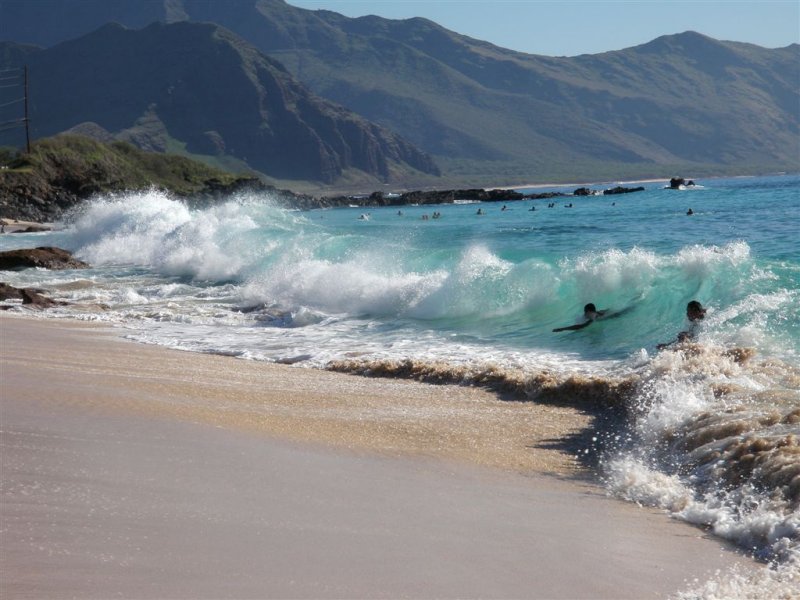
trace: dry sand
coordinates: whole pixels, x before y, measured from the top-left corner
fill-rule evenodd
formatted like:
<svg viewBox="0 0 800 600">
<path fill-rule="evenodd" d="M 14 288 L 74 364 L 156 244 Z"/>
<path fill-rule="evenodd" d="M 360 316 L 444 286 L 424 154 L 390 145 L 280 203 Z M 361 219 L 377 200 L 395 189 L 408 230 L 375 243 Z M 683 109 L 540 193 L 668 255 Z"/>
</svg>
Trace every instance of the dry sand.
<svg viewBox="0 0 800 600">
<path fill-rule="evenodd" d="M 610 499 L 592 485 L 565 480 L 578 469 L 566 450 L 590 423 L 590 417 L 569 408 L 503 401 L 483 390 L 366 378 L 143 346 L 120 340 L 115 333 L 76 322 L 35 320 L 0 315 L 0 433 L 2 500 L 0 507 L 0 598 L 285 598 L 423 597 L 662 598 L 726 566 L 758 567 L 701 531 L 652 511 Z"/>
</svg>

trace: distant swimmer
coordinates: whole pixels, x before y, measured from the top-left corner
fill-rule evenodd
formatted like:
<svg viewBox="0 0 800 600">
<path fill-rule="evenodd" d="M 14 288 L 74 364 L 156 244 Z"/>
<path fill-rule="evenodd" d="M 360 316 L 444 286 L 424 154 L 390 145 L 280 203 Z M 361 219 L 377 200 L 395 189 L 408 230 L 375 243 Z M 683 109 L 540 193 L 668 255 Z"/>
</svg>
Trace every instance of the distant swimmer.
<svg viewBox="0 0 800 600">
<path fill-rule="evenodd" d="M 531 206 L 529 210 L 530 211 L 534 211 L 536 210 L 535 206 Z"/>
<path fill-rule="evenodd" d="M 657 344 L 657 349 L 663 349 L 671 345 L 688 341 L 695 337 L 698 328 L 700 323 L 704 318 L 706 314 L 706 310 L 698 300 L 692 300 L 687 304 L 686 311 L 686 316 L 690 323 L 689 328 L 685 331 L 679 333 L 676 340 L 668 343 Z"/>
<path fill-rule="evenodd" d="M 370 218 L 368 213 L 363 213 L 359 215 L 359 220 L 369 220 L 369 218 Z"/>
<path fill-rule="evenodd" d="M 476 213 L 476 215 L 482 215 L 484 214 L 481 208 L 479 208 Z"/>
<path fill-rule="evenodd" d="M 686 214 L 689 215 L 693 215 L 694 213 L 692 209 L 690 208 L 689 208 Z"/>
<path fill-rule="evenodd" d="M 501 211 L 505 211 L 507 210 L 507 206 L 505 205 L 503 205 L 501 209 Z"/>
<path fill-rule="evenodd" d="M 397 211 L 397 216 L 403 216 L 403 212 L 400 210 Z"/>
</svg>

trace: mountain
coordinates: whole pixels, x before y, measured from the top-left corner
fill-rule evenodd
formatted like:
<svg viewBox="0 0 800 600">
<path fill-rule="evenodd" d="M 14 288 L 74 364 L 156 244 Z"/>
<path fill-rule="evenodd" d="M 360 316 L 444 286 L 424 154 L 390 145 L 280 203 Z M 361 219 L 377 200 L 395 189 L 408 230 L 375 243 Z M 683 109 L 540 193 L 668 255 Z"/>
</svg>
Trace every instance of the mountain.
<svg viewBox="0 0 800 600">
<path fill-rule="evenodd" d="M 144 3 L 98 0 L 39 0 L 34 3 L 0 0 L 0 15 L 17 41 L 49 44 L 82 33 L 103 17 L 136 26 L 135 19 L 210 21 L 224 25 L 282 64 L 314 92 L 396 132 L 434 156 L 449 177 L 476 184 L 499 182 L 635 176 L 660 176 L 688 169 L 692 174 L 800 170 L 800 85 L 797 68 L 800 58 L 800 44 L 774 50 L 743 43 L 721 41 L 693 32 L 661 37 L 647 44 L 618 51 L 573 57 L 551 57 L 523 54 L 455 33 L 425 19 L 391 20 L 376 17 L 348 18 L 333 12 L 299 9 L 279 0 L 156 0 Z M 67 10 L 79 3 L 81 11 Z M 141 8 L 131 16 L 131 5 Z M 94 22 L 81 13 L 91 13 Z"/>
<path fill-rule="evenodd" d="M 32 132 L 37 138 L 67 131 L 86 134 L 96 138 L 126 140 L 148 150 L 179 150 L 194 156 L 215 157 L 219 163 L 238 166 L 246 165 L 279 181 L 310 180 L 329 184 L 359 172 L 379 182 L 390 181 L 409 173 L 437 174 L 437 168 L 429 157 L 394 133 L 308 91 L 281 66 L 227 30 L 214 24 L 181 22 L 170 24 L 154 23 L 140 30 L 129 30 L 118 24 L 108 24 L 89 34 L 44 50 L 12 43 L 0 44 L 0 68 L 18 67 L 22 61 L 29 66 Z"/>
</svg>

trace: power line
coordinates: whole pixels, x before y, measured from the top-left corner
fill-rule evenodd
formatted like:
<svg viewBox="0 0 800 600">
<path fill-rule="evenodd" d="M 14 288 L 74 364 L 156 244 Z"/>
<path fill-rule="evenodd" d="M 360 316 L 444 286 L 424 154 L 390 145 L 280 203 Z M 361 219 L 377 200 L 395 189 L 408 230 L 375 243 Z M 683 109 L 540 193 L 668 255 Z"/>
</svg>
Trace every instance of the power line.
<svg viewBox="0 0 800 600">
<path fill-rule="evenodd" d="M 15 100 L 10 101 L 3 104 L 0 104 L 0 108 L 24 101 L 25 99 L 26 98 L 22 97 Z"/>
</svg>

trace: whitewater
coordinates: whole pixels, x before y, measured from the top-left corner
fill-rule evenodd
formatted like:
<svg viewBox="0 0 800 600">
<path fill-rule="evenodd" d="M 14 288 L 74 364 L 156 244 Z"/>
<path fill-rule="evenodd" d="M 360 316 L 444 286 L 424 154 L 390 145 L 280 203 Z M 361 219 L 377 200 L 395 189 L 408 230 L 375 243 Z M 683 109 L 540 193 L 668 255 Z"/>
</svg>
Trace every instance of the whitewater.
<svg viewBox="0 0 800 600">
<path fill-rule="evenodd" d="M 66 217 L 55 232 L 0 235 L 0 250 L 38 246 L 61 246 L 93 266 L 90 270 L 54 272 L 31 270 L 3 274 L 10 286 L 43 288 L 51 297 L 74 304 L 39 315 L 108 322 L 133 340 L 180 349 L 378 376 L 410 377 L 440 383 L 487 386 L 526 400 L 565 402 L 609 414 L 578 459 L 595 468 L 610 492 L 624 499 L 660 508 L 736 543 L 772 566 L 780 586 L 797 589 L 800 551 L 800 175 L 768 177 L 697 180 L 696 187 L 670 191 L 661 183 L 646 183 L 644 192 L 497 203 L 287 210 L 266 195 L 242 194 L 210 207 L 194 208 L 157 190 L 96 198 Z M 688 327 L 685 314 L 688 301 L 699 300 L 708 310 L 691 342 L 658 349 Z M 581 322 L 585 303 L 620 314 L 577 331 L 553 332 L 554 328 Z M 28 311 L 11 300 L 11 311 Z M 556 186 L 535 192 L 573 190 Z"/>
</svg>

